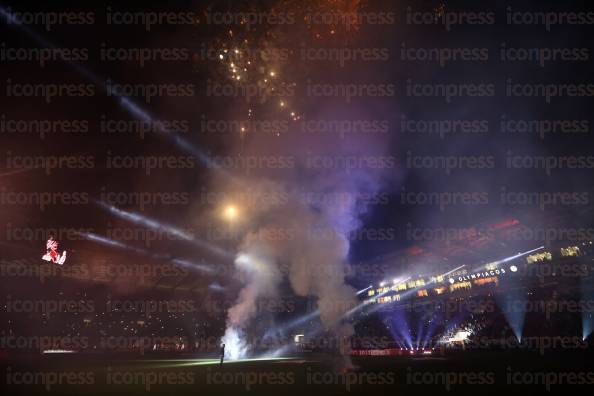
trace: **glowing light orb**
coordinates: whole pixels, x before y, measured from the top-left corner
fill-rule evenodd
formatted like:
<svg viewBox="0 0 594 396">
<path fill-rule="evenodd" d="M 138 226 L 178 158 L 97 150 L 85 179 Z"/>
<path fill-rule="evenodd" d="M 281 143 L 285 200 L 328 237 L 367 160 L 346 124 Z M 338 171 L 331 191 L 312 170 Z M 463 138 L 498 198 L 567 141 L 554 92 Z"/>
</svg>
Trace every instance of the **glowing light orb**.
<svg viewBox="0 0 594 396">
<path fill-rule="evenodd" d="M 231 221 L 235 220 L 238 216 L 239 212 L 236 206 L 232 205 L 227 205 L 229 206 L 226 206 L 223 212 L 223 215 L 226 220 Z"/>
</svg>

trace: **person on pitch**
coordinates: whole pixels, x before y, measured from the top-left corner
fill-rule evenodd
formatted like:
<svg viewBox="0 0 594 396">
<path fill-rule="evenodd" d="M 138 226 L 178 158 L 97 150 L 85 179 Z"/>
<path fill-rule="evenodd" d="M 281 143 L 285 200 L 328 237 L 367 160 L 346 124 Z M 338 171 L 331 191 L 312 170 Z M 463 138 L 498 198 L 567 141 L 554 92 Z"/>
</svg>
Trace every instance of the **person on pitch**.
<svg viewBox="0 0 594 396">
<path fill-rule="evenodd" d="M 225 349 L 225 345 L 224 342 L 221 346 L 220 353 L 220 368 L 222 368 L 223 363 L 224 359 Z"/>
</svg>

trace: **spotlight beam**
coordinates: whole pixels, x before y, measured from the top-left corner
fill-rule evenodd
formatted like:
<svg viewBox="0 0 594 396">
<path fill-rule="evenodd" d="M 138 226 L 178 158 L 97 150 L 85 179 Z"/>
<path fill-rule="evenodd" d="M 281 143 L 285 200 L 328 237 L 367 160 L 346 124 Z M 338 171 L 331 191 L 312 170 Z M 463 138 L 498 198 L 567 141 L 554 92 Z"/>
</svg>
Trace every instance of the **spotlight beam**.
<svg viewBox="0 0 594 396">
<path fill-rule="evenodd" d="M 192 235 L 181 229 L 155 220 L 145 216 L 136 213 L 125 211 L 101 201 L 96 201 L 99 206 L 118 217 L 130 222 L 137 224 L 159 231 L 175 236 L 200 248 L 203 248 L 219 256 L 227 259 L 232 257 L 233 255 L 219 247 L 198 239 L 195 239 Z"/>
<path fill-rule="evenodd" d="M 358 293 L 355 294 L 359 295 L 372 288 L 372 285 L 371 285 L 367 287 L 356 292 Z"/>
<path fill-rule="evenodd" d="M 544 248 L 544 246 L 540 246 L 540 247 L 523 252 L 518 253 L 516 254 L 497 261 L 488 264 L 494 265 L 498 265 L 512 261 L 516 259 L 532 253 L 542 249 Z M 484 269 L 486 265 L 478 267 L 474 270 L 476 271 L 482 269 Z"/>
<path fill-rule="evenodd" d="M 444 277 L 456 271 L 465 267 L 467 265 L 463 265 L 459 266 L 441 275 L 443 277 Z"/>
<path fill-rule="evenodd" d="M 212 170 L 216 170 L 224 176 L 236 182 L 229 174 L 215 163 L 201 150 L 194 146 L 189 142 L 171 131 L 160 125 L 158 129 L 162 137 L 172 140 L 177 147 L 184 151 L 194 155 L 207 167 Z M 0 14 L 5 18 L 7 25 L 17 27 L 39 45 L 43 47 L 55 49 L 57 46 L 27 26 L 20 23 L 11 13 L 9 8 L 0 6 Z M 150 122 L 154 120 L 152 116 L 130 98 L 110 91 L 111 96 L 117 99 L 120 105 L 131 115 L 138 119 L 146 122 Z M 92 82 L 105 93 L 108 93 L 104 80 L 89 70 L 76 63 L 63 61 L 63 62 L 82 76 Z"/>
<path fill-rule="evenodd" d="M 104 245 L 146 256 L 154 259 L 163 260 L 164 259 L 176 264 L 203 272 L 211 274 L 215 272 L 212 267 L 202 264 L 197 263 L 184 259 L 175 258 L 171 259 L 168 255 L 153 253 L 147 250 L 125 244 L 121 242 L 104 237 L 96 234 L 84 232 L 77 232 L 77 234 L 91 241 Z"/>
<path fill-rule="evenodd" d="M 276 333 L 284 333 L 289 330 L 299 325 L 320 315 L 319 308 L 294 320 L 283 324 L 267 331 L 262 338 L 266 339 L 273 336 Z"/>
</svg>

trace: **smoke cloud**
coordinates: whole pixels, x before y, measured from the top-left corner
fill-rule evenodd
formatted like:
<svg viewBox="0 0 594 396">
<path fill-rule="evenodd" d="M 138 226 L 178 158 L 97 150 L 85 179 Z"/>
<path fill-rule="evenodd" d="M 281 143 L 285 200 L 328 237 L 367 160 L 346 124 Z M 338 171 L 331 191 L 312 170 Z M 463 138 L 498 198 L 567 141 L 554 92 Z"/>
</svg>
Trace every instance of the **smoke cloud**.
<svg viewBox="0 0 594 396">
<path fill-rule="evenodd" d="M 250 352 L 241 340 L 246 329 L 257 316 L 256 308 L 258 299 L 278 297 L 280 283 L 286 277 L 295 295 L 316 298 L 322 325 L 326 331 L 334 333 L 339 340 L 354 334 L 354 327 L 345 318 L 345 314 L 358 304 L 356 290 L 345 282 L 350 247 L 349 234 L 361 226 L 361 216 L 366 212 L 367 206 L 363 197 L 377 193 L 382 180 L 378 175 L 361 169 L 341 170 L 325 170 L 301 168 L 281 180 L 273 180 L 269 177 L 252 175 L 235 191 L 228 191 L 228 197 L 240 196 L 242 191 L 249 189 L 251 197 L 269 197 L 265 200 L 252 199 L 256 202 L 264 202 L 243 208 L 245 234 L 234 265 L 245 281 L 235 305 L 228 311 L 227 328 L 223 341 L 227 346 L 227 356 L 237 358 Z M 281 265 L 285 265 L 288 271 L 280 271 Z"/>
</svg>

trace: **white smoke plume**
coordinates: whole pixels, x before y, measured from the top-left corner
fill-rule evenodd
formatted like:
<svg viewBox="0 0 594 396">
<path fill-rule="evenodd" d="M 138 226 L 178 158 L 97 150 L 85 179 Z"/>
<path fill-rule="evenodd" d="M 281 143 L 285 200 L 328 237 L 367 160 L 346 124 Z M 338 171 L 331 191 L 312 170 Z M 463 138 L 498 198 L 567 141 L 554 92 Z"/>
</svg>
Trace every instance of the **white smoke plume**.
<svg viewBox="0 0 594 396">
<path fill-rule="evenodd" d="M 357 305 L 356 290 L 345 283 L 346 267 L 350 244 L 347 234 L 359 226 L 358 216 L 360 212 L 352 182 L 354 179 L 351 174 L 350 183 L 340 183 L 344 191 L 323 195 L 332 199 L 318 199 L 304 194 L 293 185 L 289 186 L 267 180 L 261 181 L 250 180 L 248 184 L 253 194 L 284 196 L 285 200 L 276 204 L 250 208 L 248 229 L 235 262 L 237 270 L 242 273 L 245 282 L 235 305 L 228 311 L 227 328 L 223 341 L 227 347 L 227 357 L 234 358 L 245 356 L 249 351 L 246 344 L 241 341 L 245 330 L 257 314 L 255 308 L 259 298 L 273 298 L 278 295 L 278 287 L 285 274 L 295 294 L 299 296 L 308 296 L 316 298 L 322 324 L 326 330 L 334 333 L 339 341 L 354 334 L 353 326 L 344 319 L 345 313 Z M 317 191 L 331 192 L 335 188 L 326 177 L 323 188 L 319 188 L 319 180 L 310 179 L 310 183 L 318 184 Z M 288 264 L 288 273 L 283 273 L 279 268 L 281 264 Z"/>
<path fill-rule="evenodd" d="M 241 249 L 247 253 L 240 253 L 235 260 L 235 266 L 242 274 L 245 283 L 239 294 L 236 304 L 227 311 L 227 328 L 222 341 L 225 345 L 226 357 L 233 359 L 244 357 L 248 351 L 248 346 L 245 340 L 245 328 L 249 322 L 258 312 L 258 299 L 267 297 L 269 298 L 277 296 L 277 288 L 281 278 L 281 274 L 270 255 L 270 246 L 266 244 L 250 243 L 247 249 Z M 248 236 L 246 243 L 250 242 Z"/>
<path fill-rule="evenodd" d="M 236 263 L 237 270 L 243 273 L 246 280 L 235 305 L 229 310 L 225 340 L 239 346 L 243 353 L 249 353 L 245 346 L 235 341 L 256 319 L 255 307 L 259 298 L 278 296 L 278 287 L 285 276 L 294 293 L 300 296 L 312 297 L 317 303 L 324 330 L 333 332 L 339 341 L 354 334 L 354 327 L 343 317 L 358 304 L 355 289 L 345 283 L 350 245 L 350 233 L 361 227 L 361 217 L 366 212 L 369 202 L 379 191 L 387 176 L 395 176 L 394 158 L 381 156 L 388 146 L 385 138 L 372 138 L 355 134 L 347 139 L 338 139 L 334 136 L 321 134 L 306 135 L 295 133 L 277 139 L 255 134 L 242 143 L 242 155 L 234 157 L 244 160 L 274 157 L 290 160 L 291 165 L 277 169 L 264 165 L 250 168 L 248 172 L 236 172 L 233 182 L 218 179 L 216 189 L 233 201 L 238 197 L 250 196 L 249 202 L 238 202 L 241 212 L 241 225 L 237 224 L 244 236 Z M 256 257 L 268 276 L 261 277 L 259 271 L 241 264 L 241 257 Z M 344 119 L 344 110 L 328 107 L 317 110 L 328 119 Z M 370 118 L 366 111 L 349 108 L 349 117 Z"/>
</svg>

